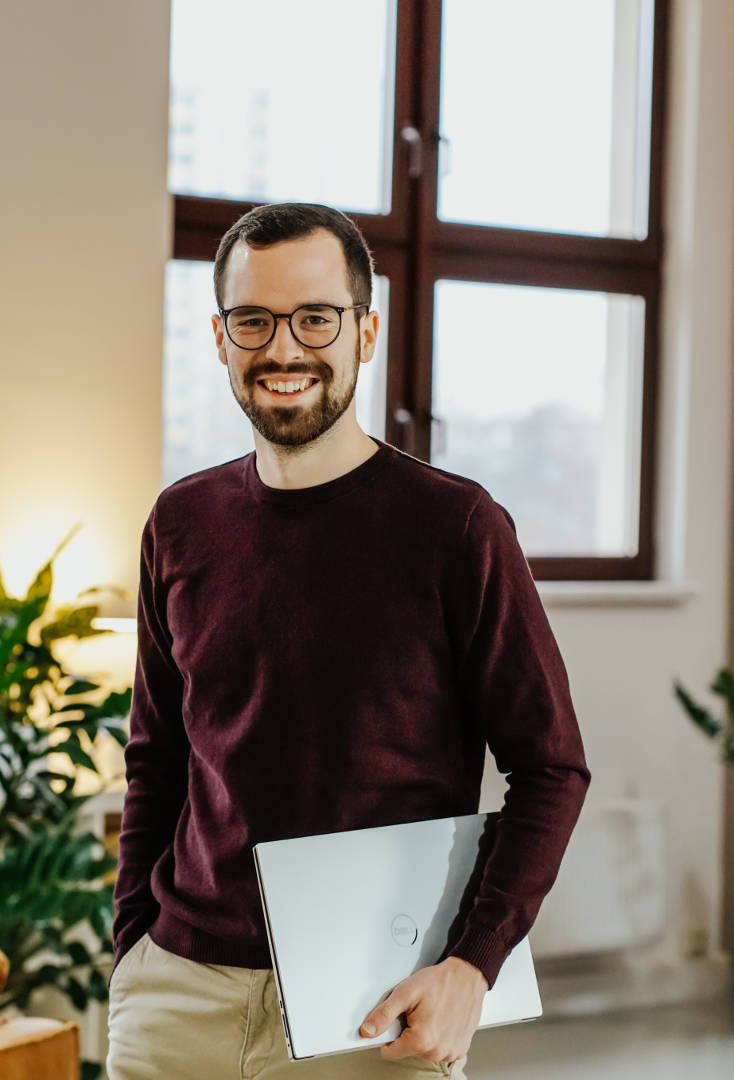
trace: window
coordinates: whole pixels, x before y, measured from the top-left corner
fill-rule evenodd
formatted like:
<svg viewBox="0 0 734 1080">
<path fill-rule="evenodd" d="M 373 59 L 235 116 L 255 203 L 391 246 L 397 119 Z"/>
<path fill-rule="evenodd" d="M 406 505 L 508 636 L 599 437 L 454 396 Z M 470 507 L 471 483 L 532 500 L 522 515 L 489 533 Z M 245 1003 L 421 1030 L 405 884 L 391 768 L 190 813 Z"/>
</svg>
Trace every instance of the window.
<svg viewBox="0 0 734 1080">
<path fill-rule="evenodd" d="M 274 0 L 265 8 L 255 2 L 172 0 L 170 186 L 175 195 L 175 239 L 168 287 L 166 373 L 166 478 L 251 450 L 250 426 L 233 399 L 210 339 L 211 261 L 223 231 L 250 206 L 269 201 L 297 200 L 333 203 L 356 218 L 375 254 L 383 352 L 378 363 L 364 366 L 356 394 L 364 429 L 425 460 L 480 481 L 511 513 L 535 579 L 643 579 L 655 576 L 653 544 L 657 339 L 661 278 L 661 185 L 667 0 L 484 0 L 377 0 L 368 13 L 357 0 Z M 209 380 L 220 382 L 222 394 L 211 404 Z M 207 370 L 193 377 L 184 365 L 205 363 Z M 195 362 L 184 359 L 187 339 L 197 353 Z M 207 343 L 194 344 L 201 324 Z"/>
</svg>

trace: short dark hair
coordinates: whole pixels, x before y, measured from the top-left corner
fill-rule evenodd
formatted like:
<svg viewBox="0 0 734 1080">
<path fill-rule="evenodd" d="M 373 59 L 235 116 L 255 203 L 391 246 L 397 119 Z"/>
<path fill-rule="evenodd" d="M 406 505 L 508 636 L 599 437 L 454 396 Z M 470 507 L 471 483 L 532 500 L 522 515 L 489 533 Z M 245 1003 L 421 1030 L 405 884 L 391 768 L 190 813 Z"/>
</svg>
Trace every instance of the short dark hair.
<svg viewBox="0 0 734 1080">
<path fill-rule="evenodd" d="M 353 302 L 371 304 L 374 261 L 363 235 L 357 225 L 341 211 L 321 204 L 295 203 L 259 205 L 243 215 L 229 227 L 219 243 L 214 265 L 214 290 L 218 308 L 223 308 L 224 284 L 227 260 L 235 243 L 241 241 L 253 247 L 266 247 L 278 242 L 308 236 L 320 228 L 329 231 L 339 239 L 345 256 L 348 284 Z"/>
</svg>

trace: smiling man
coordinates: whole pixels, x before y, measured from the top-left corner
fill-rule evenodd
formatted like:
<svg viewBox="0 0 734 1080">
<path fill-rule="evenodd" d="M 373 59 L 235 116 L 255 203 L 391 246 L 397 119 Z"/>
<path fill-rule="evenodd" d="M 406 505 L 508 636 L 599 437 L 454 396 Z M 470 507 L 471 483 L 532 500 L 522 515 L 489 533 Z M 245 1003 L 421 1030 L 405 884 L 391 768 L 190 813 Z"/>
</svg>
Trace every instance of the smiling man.
<svg viewBox="0 0 734 1080">
<path fill-rule="evenodd" d="M 365 433 L 357 423 L 354 396 L 360 366 L 374 355 L 379 319 L 371 307 L 372 260 L 361 233 L 344 214 L 324 206 L 287 204 L 255 208 L 222 237 L 215 263 L 214 339 L 236 400 L 253 425 L 255 452 L 183 478 L 161 492 L 143 528 L 138 607 L 138 653 L 126 759 L 127 779 L 115 896 L 115 965 L 110 979 L 109 1080 L 173 1077 L 356 1078 L 449 1076 L 460 1080 L 486 992 L 512 948 L 527 934 L 555 877 L 591 781 L 564 666 L 508 513 L 477 483 L 420 461 Z M 504 806 L 489 826 L 441 957 L 401 982 L 361 1024 L 365 1042 L 404 1016 L 403 1034 L 388 1045 L 293 1064 L 288 1060 L 252 853 L 257 842 L 477 812 L 486 746 L 509 781 Z"/>
<path fill-rule="evenodd" d="M 368 252 L 352 238 L 355 263 L 350 283 L 341 239 L 322 226 L 306 235 L 263 246 L 242 242 L 231 230 L 221 243 L 231 247 L 226 259 L 226 275 L 214 273 L 220 311 L 212 320 L 220 359 L 227 367 L 234 396 L 253 425 L 259 475 L 265 483 L 278 488 L 309 487 L 347 472 L 377 451 L 377 444 L 357 425 L 354 398 L 360 364 L 371 361 L 376 343 L 379 316 L 371 309 L 371 263 Z M 342 230 L 348 234 L 347 218 Z"/>
</svg>

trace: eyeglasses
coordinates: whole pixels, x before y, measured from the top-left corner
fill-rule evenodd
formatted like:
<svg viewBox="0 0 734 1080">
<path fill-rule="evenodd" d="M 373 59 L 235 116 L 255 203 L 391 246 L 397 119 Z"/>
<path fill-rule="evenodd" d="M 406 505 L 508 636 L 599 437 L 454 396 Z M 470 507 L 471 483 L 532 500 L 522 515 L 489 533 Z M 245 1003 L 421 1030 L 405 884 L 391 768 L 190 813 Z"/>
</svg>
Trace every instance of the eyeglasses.
<svg viewBox="0 0 734 1080">
<path fill-rule="evenodd" d="M 339 306 L 323 304 L 301 305 L 291 313 L 275 313 L 264 307 L 240 306 L 229 309 L 219 309 L 228 337 L 238 347 L 251 350 L 259 349 L 268 345 L 275 335 L 278 320 L 284 318 L 288 320 L 292 335 L 298 343 L 310 349 L 323 348 L 333 343 L 339 335 L 342 324 L 341 317 L 343 312 L 348 310 L 369 309 L 369 304 L 363 303 L 349 306 Z"/>
</svg>

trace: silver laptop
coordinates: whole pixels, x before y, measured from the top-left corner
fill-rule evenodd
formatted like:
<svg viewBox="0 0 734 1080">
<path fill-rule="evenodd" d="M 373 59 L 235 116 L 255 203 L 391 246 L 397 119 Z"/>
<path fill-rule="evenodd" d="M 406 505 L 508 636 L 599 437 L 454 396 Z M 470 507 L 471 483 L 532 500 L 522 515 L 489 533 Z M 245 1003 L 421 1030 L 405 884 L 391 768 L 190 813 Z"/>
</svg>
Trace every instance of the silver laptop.
<svg viewBox="0 0 734 1080">
<path fill-rule="evenodd" d="M 398 1038 L 405 1026 L 399 1018 L 385 1032 L 371 1039 L 358 1034 L 365 1017 L 409 974 L 439 961 L 476 861 L 487 813 L 452 817 L 257 843 L 253 850 L 290 1060 L 370 1048 Z M 534 1019 L 543 1014 L 529 942 L 525 936 L 505 960 L 493 987 L 485 995 L 479 1028 Z"/>
</svg>

